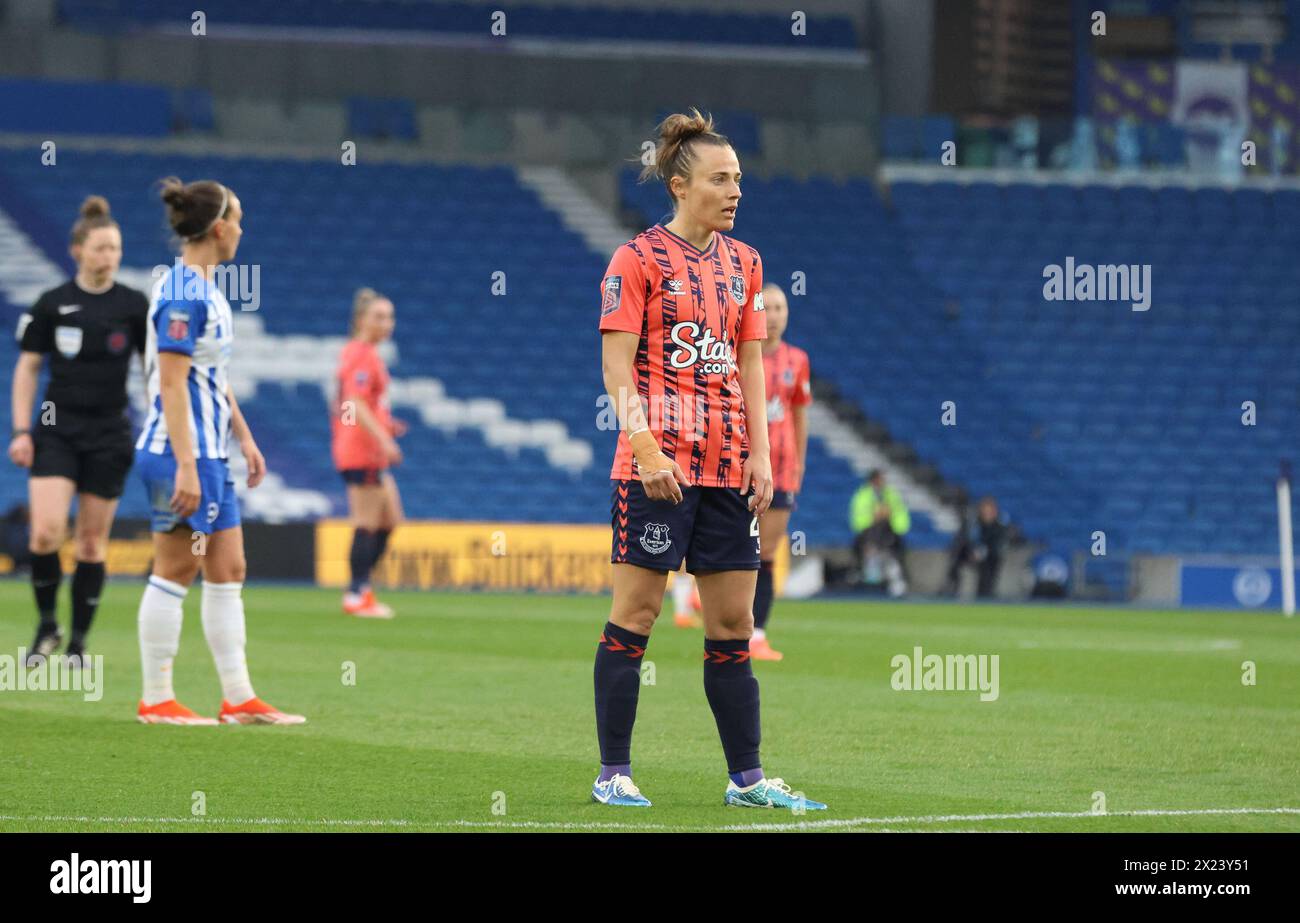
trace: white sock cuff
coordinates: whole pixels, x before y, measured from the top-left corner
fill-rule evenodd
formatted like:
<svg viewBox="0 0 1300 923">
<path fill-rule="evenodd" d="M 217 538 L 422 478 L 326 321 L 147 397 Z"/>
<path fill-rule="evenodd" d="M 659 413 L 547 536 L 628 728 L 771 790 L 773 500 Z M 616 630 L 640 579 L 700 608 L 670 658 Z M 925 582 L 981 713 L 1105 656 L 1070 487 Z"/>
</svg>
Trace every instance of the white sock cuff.
<svg viewBox="0 0 1300 923">
<path fill-rule="evenodd" d="M 228 597 L 238 597 L 242 590 L 243 584 L 239 582 L 221 583 L 212 583 L 205 581 L 203 585 L 203 591 L 205 595 Z"/>
<path fill-rule="evenodd" d="M 155 588 L 172 596 L 177 597 L 183 600 L 188 592 L 188 587 L 179 584 L 151 574 L 148 579 L 148 583 Z"/>
</svg>

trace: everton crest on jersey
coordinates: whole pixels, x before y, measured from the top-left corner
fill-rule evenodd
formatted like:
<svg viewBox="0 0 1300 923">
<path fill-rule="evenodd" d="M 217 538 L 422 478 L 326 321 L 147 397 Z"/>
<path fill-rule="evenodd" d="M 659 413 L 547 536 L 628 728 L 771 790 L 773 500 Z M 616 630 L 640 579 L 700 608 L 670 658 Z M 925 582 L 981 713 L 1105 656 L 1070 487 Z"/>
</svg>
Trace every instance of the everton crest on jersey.
<svg viewBox="0 0 1300 923">
<path fill-rule="evenodd" d="M 738 274 L 731 274 L 729 282 L 730 293 L 732 297 L 738 305 L 745 305 L 745 282 L 743 277 Z"/>
</svg>

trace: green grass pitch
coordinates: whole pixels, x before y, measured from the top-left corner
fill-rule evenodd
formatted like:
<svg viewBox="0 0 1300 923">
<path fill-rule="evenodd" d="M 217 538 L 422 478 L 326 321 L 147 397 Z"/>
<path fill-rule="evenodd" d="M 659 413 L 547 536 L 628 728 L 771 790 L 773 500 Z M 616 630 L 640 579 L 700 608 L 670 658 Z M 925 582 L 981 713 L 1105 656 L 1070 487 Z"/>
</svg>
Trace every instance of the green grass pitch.
<svg viewBox="0 0 1300 923">
<path fill-rule="evenodd" d="M 135 615 L 142 584 L 116 581 L 106 589 L 90 650 L 105 657 L 103 698 L 89 703 L 77 692 L 0 691 L 0 831 L 393 830 L 397 831 L 806 829 L 844 831 L 1300 831 L 1300 621 L 1269 614 L 834 602 L 777 602 L 771 629 L 786 661 L 754 664 L 762 686 L 765 768 L 831 808 L 804 815 L 723 807 L 726 766 L 701 685 L 701 634 L 662 621 L 647 652 L 655 683 L 643 685 L 633 752 L 635 778 L 655 806 L 647 810 L 607 808 L 588 801 L 597 764 L 591 674 L 595 640 L 608 611 L 606 598 L 389 592 L 399 618 L 389 623 L 343 617 L 334 591 L 252 586 L 246 590 L 251 676 L 262 698 L 310 718 L 302 728 L 140 726 L 133 717 L 140 684 Z M 983 703 L 975 693 L 891 689 L 891 658 L 920 645 L 926 653 L 999 655 L 999 698 Z M 199 622 L 199 592 L 191 591 L 176 672 L 177 697 L 203 714 L 215 715 L 221 695 Z M 26 583 L 0 582 L 0 655 L 30 643 L 34 622 Z M 1242 684 L 1244 661 L 1255 663 L 1256 684 Z M 1106 815 L 1092 814 L 1095 792 L 1104 792 Z M 347 663 L 355 664 L 355 685 L 343 682 Z M 207 813 L 192 813 L 200 791 Z"/>
</svg>

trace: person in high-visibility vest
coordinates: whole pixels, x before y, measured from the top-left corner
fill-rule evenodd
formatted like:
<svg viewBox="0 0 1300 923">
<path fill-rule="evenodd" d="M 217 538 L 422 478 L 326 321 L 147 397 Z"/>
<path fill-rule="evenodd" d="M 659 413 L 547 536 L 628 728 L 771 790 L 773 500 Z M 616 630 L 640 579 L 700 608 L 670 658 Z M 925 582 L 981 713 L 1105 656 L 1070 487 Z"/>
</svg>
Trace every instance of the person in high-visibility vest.
<svg viewBox="0 0 1300 923">
<path fill-rule="evenodd" d="M 879 583 L 883 579 L 891 596 L 898 597 L 906 594 L 907 588 L 903 557 L 906 552 L 902 537 L 910 530 L 910 514 L 899 492 L 885 483 L 884 472 L 874 468 L 850 500 L 849 524 L 855 536 L 854 548 L 860 570 L 866 583 Z"/>
</svg>

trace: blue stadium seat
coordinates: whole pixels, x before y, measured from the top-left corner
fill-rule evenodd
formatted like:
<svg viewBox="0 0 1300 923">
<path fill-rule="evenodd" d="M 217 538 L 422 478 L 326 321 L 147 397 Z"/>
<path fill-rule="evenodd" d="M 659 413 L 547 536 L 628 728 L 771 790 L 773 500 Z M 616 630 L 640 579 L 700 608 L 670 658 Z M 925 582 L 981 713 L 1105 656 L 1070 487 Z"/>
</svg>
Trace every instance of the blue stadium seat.
<svg viewBox="0 0 1300 923">
<path fill-rule="evenodd" d="M 416 31 L 477 35 L 486 35 L 496 9 L 506 13 L 507 35 L 605 41 L 620 40 L 681 41 L 683 36 L 705 36 L 712 43 L 813 48 L 854 48 L 858 42 L 852 20 L 842 15 L 808 16 L 806 35 L 793 35 L 789 16 L 769 13 L 711 13 L 703 1 L 696 10 L 688 8 L 651 11 L 611 8 L 594 1 L 590 5 L 555 8 L 541 3 L 485 5 L 437 0 L 275 0 L 223 0 L 219 11 L 223 22 L 284 28 L 362 29 Z M 190 9 L 172 0 L 58 0 L 57 13 L 61 22 L 84 29 L 111 30 L 138 24 L 189 18 Z"/>
<path fill-rule="evenodd" d="M 1067 549 L 1087 549 L 1093 528 L 1105 528 L 1115 552 L 1226 551 L 1274 553 L 1277 535 L 1270 486 L 1280 457 L 1297 457 L 1300 409 L 1294 400 L 1300 369 L 1286 346 L 1300 330 L 1300 260 L 1300 193 L 1286 192 L 935 183 L 895 183 L 883 203 L 871 184 L 749 180 L 736 233 L 763 253 L 766 278 L 785 283 L 796 269 L 806 274 L 808 295 L 791 299 L 790 340 L 809 350 L 814 368 L 952 481 L 997 495 L 1033 538 Z M 1152 263 L 1152 303 L 1149 312 L 1134 312 L 1126 302 L 1045 302 L 1042 269 L 1071 255 L 1079 262 Z M 853 215 L 857 225 L 884 229 L 847 261 L 834 260 L 843 228 L 816 218 L 830 212 Z M 625 202 L 652 221 L 663 211 L 656 190 L 637 185 L 629 173 L 620 185 Z M 886 120 L 886 155 L 913 156 L 916 150 L 915 123 Z M 1251 429 L 1240 425 L 1242 399 L 1271 408 Z M 958 426 L 940 427 L 938 410 L 945 399 L 956 402 Z M 815 466 L 810 461 L 808 491 L 821 490 Z"/>
<path fill-rule="evenodd" d="M 410 100 L 401 98 L 379 99 L 360 97 L 350 97 L 347 102 L 349 131 L 355 136 L 385 140 L 415 140 L 417 136 L 414 105 Z"/>
</svg>

